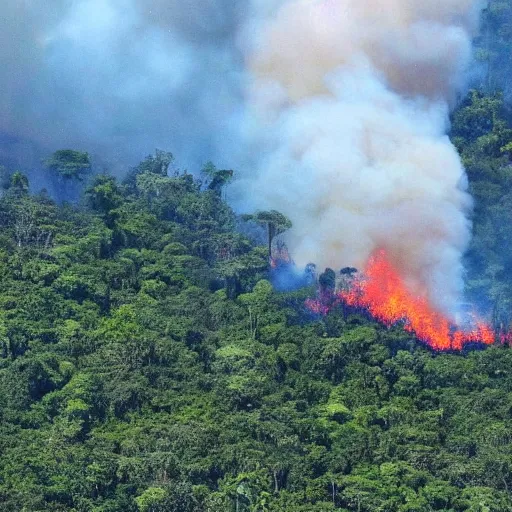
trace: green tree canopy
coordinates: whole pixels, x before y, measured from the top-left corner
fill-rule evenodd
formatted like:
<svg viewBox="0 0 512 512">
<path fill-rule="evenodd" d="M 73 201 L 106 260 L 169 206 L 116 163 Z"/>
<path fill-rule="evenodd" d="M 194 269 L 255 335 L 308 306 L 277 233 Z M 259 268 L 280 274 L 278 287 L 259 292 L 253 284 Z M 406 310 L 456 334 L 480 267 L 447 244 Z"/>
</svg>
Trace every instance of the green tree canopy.
<svg viewBox="0 0 512 512">
<path fill-rule="evenodd" d="M 79 180 L 83 180 L 85 176 L 91 171 L 91 163 L 88 153 L 78 151 L 69 149 L 55 151 L 48 159 L 44 161 L 44 166 L 58 177 L 67 180 L 74 179 Z"/>
</svg>

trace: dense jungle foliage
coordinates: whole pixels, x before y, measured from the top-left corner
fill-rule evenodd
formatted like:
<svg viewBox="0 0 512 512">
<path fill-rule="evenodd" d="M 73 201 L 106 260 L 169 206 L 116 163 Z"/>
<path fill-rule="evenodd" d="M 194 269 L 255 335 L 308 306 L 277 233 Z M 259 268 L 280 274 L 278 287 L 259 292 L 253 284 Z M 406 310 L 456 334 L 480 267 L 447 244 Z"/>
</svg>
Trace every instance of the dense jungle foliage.
<svg viewBox="0 0 512 512">
<path fill-rule="evenodd" d="M 252 217 L 238 218 L 221 197 L 234 172 L 206 165 L 201 180 L 174 170 L 171 154 L 157 151 L 119 181 L 108 175 L 93 176 L 88 154 L 64 149 L 45 160 L 47 174 L 61 193 L 82 194 L 78 204 L 57 203 L 44 192 L 31 194 L 25 174 L 1 169 L 0 228 L 0 510 L 4 512 L 218 512 L 436 511 L 512 512 L 512 352 L 506 345 L 456 354 L 435 354 L 398 327 L 387 329 L 354 312 L 333 309 L 326 317 L 313 316 L 303 305 L 315 292 L 315 285 L 292 291 L 275 291 L 268 263 L 268 239 L 289 225 L 277 212 L 260 212 Z M 468 296 L 490 315 L 497 330 L 508 327 L 512 319 L 512 223 L 512 117 L 495 85 L 510 63 L 511 8 L 508 2 L 490 2 L 483 18 L 489 29 L 479 41 L 480 59 L 488 68 L 484 85 L 467 96 L 453 114 L 451 135 L 466 166 L 475 203 L 473 240 L 468 256 Z"/>
</svg>

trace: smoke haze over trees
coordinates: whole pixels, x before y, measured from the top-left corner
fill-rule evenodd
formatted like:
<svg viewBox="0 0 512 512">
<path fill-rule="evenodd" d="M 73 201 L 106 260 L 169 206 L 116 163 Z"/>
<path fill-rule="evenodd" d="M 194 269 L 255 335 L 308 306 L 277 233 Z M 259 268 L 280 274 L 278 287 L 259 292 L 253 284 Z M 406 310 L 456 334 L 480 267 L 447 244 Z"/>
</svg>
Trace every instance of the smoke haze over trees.
<svg viewBox="0 0 512 512">
<path fill-rule="evenodd" d="M 499 0 L 488 0 L 485 4 L 485 8 L 483 12 L 481 30 L 476 42 L 476 56 L 478 61 L 482 63 L 482 68 L 475 82 L 479 84 L 480 88 L 490 93 L 503 90 L 508 101 L 511 99 L 512 89 L 510 85 L 510 75 L 512 71 L 512 6 L 509 1 Z"/>
<path fill-rule="evenodd" d="M 222 164 L 221 148 L 225 149 L 234 125 L 228 121 L 237 114 L 240 91 L 239 59 L 234 52 L 235 25 L 240 19 L 238 3 L 227 1 L 98 0 L 54 1 L 51 6 L 44 0 L 26 2 L 7 0 L 2 3 L 0 25 L 0 150 L 14 162 L 34 166 L 42 155 L 63 147 L 72 147 L 91 152 L 111 165 L 134 164 L 156 147 L 170 148 L 179 154 L 184 165 L 197 166 L 212 158 Z"/>
</svg>

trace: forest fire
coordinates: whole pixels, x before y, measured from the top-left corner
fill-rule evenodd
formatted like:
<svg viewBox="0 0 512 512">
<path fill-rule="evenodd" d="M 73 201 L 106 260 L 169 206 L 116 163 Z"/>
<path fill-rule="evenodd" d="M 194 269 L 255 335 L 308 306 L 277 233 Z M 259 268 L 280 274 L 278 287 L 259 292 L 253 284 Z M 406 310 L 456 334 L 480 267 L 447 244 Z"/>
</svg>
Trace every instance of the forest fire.
<svg viewBox="0 0 512 512">
<path fill-rule="evenodd" d="M 420 340 L 435 350 L 443 351 L 452 350 L 460 350 L 470 343 L 481 343 L 487 345 L 495 343 L 495 334 L 490 326 L 477 320 L 468 331 L 458 328 L 447 318 L 431 306 L 425 298 L 415 296 L 407 290 L 398 272 L 389 262 L 384 251 L 380 250 L 371 257 L 366 267 L 362 277 L 356 277 L 348 289 L 337 292 L 333 298 L 335 302 L 340 302 L 347 306 L 368 311 L 372 317 L 388 326 L 403 322 L 405 330 L 412 333 Z M 308 307 L 315 313 L 325 313 L 329 310 L 322 299 L 308 302 Z"/>
</svg>

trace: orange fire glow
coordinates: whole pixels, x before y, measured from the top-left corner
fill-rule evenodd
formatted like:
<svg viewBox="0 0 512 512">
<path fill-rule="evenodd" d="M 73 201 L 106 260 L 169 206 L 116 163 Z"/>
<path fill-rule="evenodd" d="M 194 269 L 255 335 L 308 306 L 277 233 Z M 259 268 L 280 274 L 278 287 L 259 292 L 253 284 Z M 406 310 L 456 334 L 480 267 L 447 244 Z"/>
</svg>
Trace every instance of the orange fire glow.
<svg viewBox="0 0 512 512">
<path fill-rule="evenodd" d="M 340 292 L 339 297 L 346 305 L 367 310 L 375 319 L 389 326 L 400 322 L 404 322 L 404 328 L 433 349 L 442 351 L 451 350 L 461 350 L 466 344 L 476 342 L 489 345 L 495 342 L 495 335 L 491 327 L 482 322 L 476 322 L 471 331 L 466 331 L 456 328 L 451 321 L 432 307 L 425 298 L 415 296 L 408 291 L 398 272 L 389 262 L 384 251 L 380 250 L 371 257 L 364 272 L 364 277 L 356 280 L 350 290 Z"/>
</svg>

